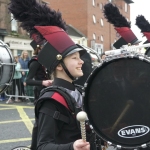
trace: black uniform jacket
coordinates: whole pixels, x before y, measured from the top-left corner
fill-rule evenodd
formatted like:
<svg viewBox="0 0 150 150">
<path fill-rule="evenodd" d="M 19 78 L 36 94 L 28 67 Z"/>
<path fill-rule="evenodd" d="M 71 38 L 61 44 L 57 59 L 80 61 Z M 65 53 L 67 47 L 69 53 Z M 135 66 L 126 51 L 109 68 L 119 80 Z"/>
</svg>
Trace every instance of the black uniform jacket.
<svg viewBox="0 0 150 150">
<path fill-rule="evenodd" d="M 73 144 L 75 140 L 81 139 L 81 132 L 76 120 L 75 116 L 64 106 L 50 97 L 51 98 L 46 98 L 43 102 L 42 100 L 42 105 L 39 110 L 39 111 L 38 118 L 38 127 L 37 146 L 37 150 L 73 150 Z M 59 111 L 61 115 L 66 116 L 69 120 L 69 122 L 67 122 L 55 119 L 50 115 L 46 114 L 41 111 L 40 110 L 44 110 L 49 110 L 49 113 L 51 110 L 55 111 Z M 75 90 L 75 86 L 72 84 L 64 80 L 60 79 L 57 78 L 54 82 L 53 85 L 55 85 L 63 87 L 73 91 Z"/>
<path fill-rule="evenodd" d="M 45 68 L 38 62 L 37 57 L 38 56 L 33 56 L 29 62 L 28 65 L 29 71 L 26 81 L 27 84 L 33 86 L 42 86 L 42 82 L 43 80 L 47 80 L 48 79 L 46 75 Z"/>
</svg>

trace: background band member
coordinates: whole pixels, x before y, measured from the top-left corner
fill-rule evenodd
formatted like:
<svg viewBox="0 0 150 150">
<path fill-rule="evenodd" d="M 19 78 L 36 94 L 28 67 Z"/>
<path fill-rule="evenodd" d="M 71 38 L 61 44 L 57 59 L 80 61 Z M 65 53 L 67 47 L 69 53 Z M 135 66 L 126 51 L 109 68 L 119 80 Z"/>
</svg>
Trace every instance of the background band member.
<svg viewBox="0 0 150 150">
<path fill-rule="evenodd" d="M 36 44 L 35 41 L 30 42 L 33 44 L 31 44 L 34 48 L 35 46 L 34 55 L 31 59 L 28 64 L 29 70 L 27 77 L 26 82 L 27 85 L 34 86 L 34 94 L 35 100 L 37 100 L 39 96 L 41 90 L 46 87 L 50 86 L 52 84 L 52 80 L 50 80 L 48 79 L 48 75 L 46 74 L 46 70 L 44 66 L 43 66 L 38 62 L 38 58 L 37 58 L 39 51 L 40 53 L 41 47 L 41 46 Z"/>
</svg>

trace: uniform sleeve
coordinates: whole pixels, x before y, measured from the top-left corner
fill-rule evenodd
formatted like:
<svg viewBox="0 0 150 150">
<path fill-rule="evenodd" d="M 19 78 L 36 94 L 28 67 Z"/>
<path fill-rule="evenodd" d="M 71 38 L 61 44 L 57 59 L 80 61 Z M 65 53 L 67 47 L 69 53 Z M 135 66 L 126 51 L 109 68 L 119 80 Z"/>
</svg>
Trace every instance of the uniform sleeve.
<svg viewBox="0 0 150 150">
<path fill-rule="evenodd" d="M 42 86 L 42 81 L 38 80 L 40 81 L 37 80 L 34 80 L 34 76 L 36 75 L 38 68 L 39 70 L 40 65 L 37 61 L 33 61 L 30 65 L 29 67 L 29 71 L 26 79 L 26 83 L 27 85 L 36 86 Z"/>
<path fill-rule="evenodd" d="M 43 113 L 39 113 L 38 124 L 38 129 L 37 146 L 37 150 L 73 150 L 73 141 L 72 143 L 62 144 L 56 144 L 55 138 L 58 132 L 56 132 L 60 130 L 58 128 L 58 124 L 57 120 L 53 119 L 54 118 L 50 116 Z M 43 106 L 41 107 L 49 107 L 47 108 L 55 111 L 57 110 L 58 111 L 56 108 L 55 104 L 50 101 L 45 101 Z"/>
</svg>

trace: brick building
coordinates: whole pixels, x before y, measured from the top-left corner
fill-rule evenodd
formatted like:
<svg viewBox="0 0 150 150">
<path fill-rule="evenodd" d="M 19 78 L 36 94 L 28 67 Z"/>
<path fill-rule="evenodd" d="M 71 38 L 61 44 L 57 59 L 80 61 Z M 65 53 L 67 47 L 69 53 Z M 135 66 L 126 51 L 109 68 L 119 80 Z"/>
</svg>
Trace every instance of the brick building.
<svg viewBox="0 0 150 150">
<path fill-rule="evenodd" d="M 92 48 L 98 50 L 100 54 L 101 52 L 107 50 L 112 49 L 112 45 L 119 37 L 119 36 L 114 29 L 114 27 L 105 20 L 103 14 L 103 7 L 106 3 L 111 2 L 116 4 L 120 10 L 120 12 L 130 20 L 130 8 L 129 3 L 133 2 L 130 0 L 36 0 L 39 2 L 46 3 L 52 8 L 56 10 L 58 10 L 58 9 L 62 12 L 62 16 L 68 25 L 68 33 L 71 38 L 77 43 L 87 45 Z M 31 40 L 30 39 L 28 34 L 21 28 L 19 28 L 19 23 L 14 20 L 12 15 L 8 13 L 7 4 L 8 6 L 9 0 L 0 0 L 0 39 L 9 44 L 12 51 L 14 55 L 19 54 L 24 50 L 28 50 L 30 55 L 32 55 L 32 48 L 30 45 Z"/>
<path fill-rule="evenodd" d="M 10 0 L 0 0 L 0 40 L 4 40 L 4 38 L 8 33 L 9 31 L 10 33 L 10 25 L 9 27 L 10 21 L 10 15 L 8 15 L 7 6 L 7 5 L 9 1 Z"/>
<path fill-rule="evenodd" d="M 9 13 L 8 12 L 8 2 L 9 4 L 10 0 L 0 0 L 0 39 L 9 45 L 13 55 L 22 54 L 20 53 L 24 50 L 28 50 L 30 56 L 32 55 L 32 51 L 33 51 L 32 47 L 30 45 L 31 40 L 29 39 L 29 35 L 21 28 L 19 28 L 19 23 L 14 20 L 13 21 L 13 16 Z"/>
<path fill-rule="evenodd" d="M 62 15 L 67 24 L 69 24 L 80 31 L 86 37 L 88 46 L 94 48 L 98 47 L 100 48 L 100 52 L 101 54 L 101 49 L 103 49 L 103 51 L 112 49 L 112 45 L 119 37 L 119 36 L 114 29 L 115 28 L 104 19 L 103 12 L 103 7 L 106 3 L 111 2 L 117 5 L 122 15 L 124 15 L 129 21 L 130 19 L 130 8 L 129 3 L 133 3 L 132 2 L 131 0 L 45 0 L 41 1 L 47 3 L 50 7 L 56 10 L 60 10 L 62 13 Z"/>
</svg>

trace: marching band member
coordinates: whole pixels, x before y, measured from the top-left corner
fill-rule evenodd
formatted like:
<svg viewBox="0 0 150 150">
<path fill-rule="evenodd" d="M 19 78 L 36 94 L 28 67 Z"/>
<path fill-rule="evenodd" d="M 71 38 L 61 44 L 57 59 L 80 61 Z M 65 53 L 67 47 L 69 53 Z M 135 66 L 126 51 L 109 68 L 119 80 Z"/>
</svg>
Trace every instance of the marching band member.
<svg viewBox="0 0 150 150">
<path fill-rule="evenodd" d="M 143 15 L 138 15 L 140 16 L 137 16 L 136 20 L 136 24 L 139 28 L 143 34 L 147 39 L 148 40 L 143 43 L 144 44 L 146 44 L 150 42 L 150 22 L 149 24 L 148 19 L 147 21 Z M 144 48 L 146 49 L 145 56 L 146 54 L 149 58 L 150 56 L 150 48 L 148 47 Z"/>
<path fill-rule="evenodd" d="M 118 49 L 124 45 L 126 45 L 130 43 L 132 45 L 136 45 L 140 43 L 142 41 L 139 41 L 135 35 L 130 28 L 131 28 L 131 23 L 127 21 L 127 19 L 121 14 L 120 13 L 118 7 L 115 6 L 111 3 L 107 3 L 109 4 L 104 5 L 104 16 L 107 20 L 110 23 L 114 26 L 116 31 L 120 34 L 121 38 L 114 43 L 113 46 L 117 49 Z"/>
<path fill-rule="evenodd" d="M 35 100 L 34 101 L 38 100 L 40 93 L 41 90 L 46 87 L 50 86 L 52 84 L 52 80 L 49 80 L 47 73 L 46 75 L 46 71 L 45 67 L 44 67 L 38 62 L 38 58 L 37 58 L 39 51 L 40 53 L 41 47 L 42 46 L 35 44 L 37 43 L 33 40 L 31 43 L 32 47 L 34 47 L 34 55 L 31 59 L 28 64 L 29 71 L 27 76 L 26 83 L 28 85 L 34 86 L 34 96 Z M 37 34 L 36 36 L 38 36 Z"/>
<path fill-rule="evenodd" d="M 32 38 L 33 33 L 39 34 L 39 39 L 46 40 L 43 47 L 38 55 L 38 62 L 48 69 L 49 73 L 52 75 L 54 80 L 51 87 L 46 88 L 42 90 L 39 100 L 35 103 L 35 112 L 37 125 L 35 130 L 33 130 L 32 139 L 33 142 L 31 146 L 31 150 L 46 150 L 50 149 L 55 150 L 96 150 L 95 139 L 95 134 L 88 127 L 86 131 L 87 137 L 87 143 L 81 139 L 81 130 L 79 126 L 79 123 L 76 119 L 76 113 L 83 109 L 82 100 L 80 89 L 73 84 L 74 79 L 83 75 L 82 69 L 83 62 L 80 57 L 85 51 L 85 50 L 77 46 L 70 38 L 65 31 L 66 31 L 65 24 L 61 17 L 61 13 L 59 11 L 57 12 L 51 9 L 45 5 L 37 3 L 36 0 L 30 0 L 32 1 L 24 0 L 11 0 L 9 7 L 10 12 L 14 15 L 15 19 L 19 20 L 21 22 L 21 27 L 29 32 Z"/>
</svg>

